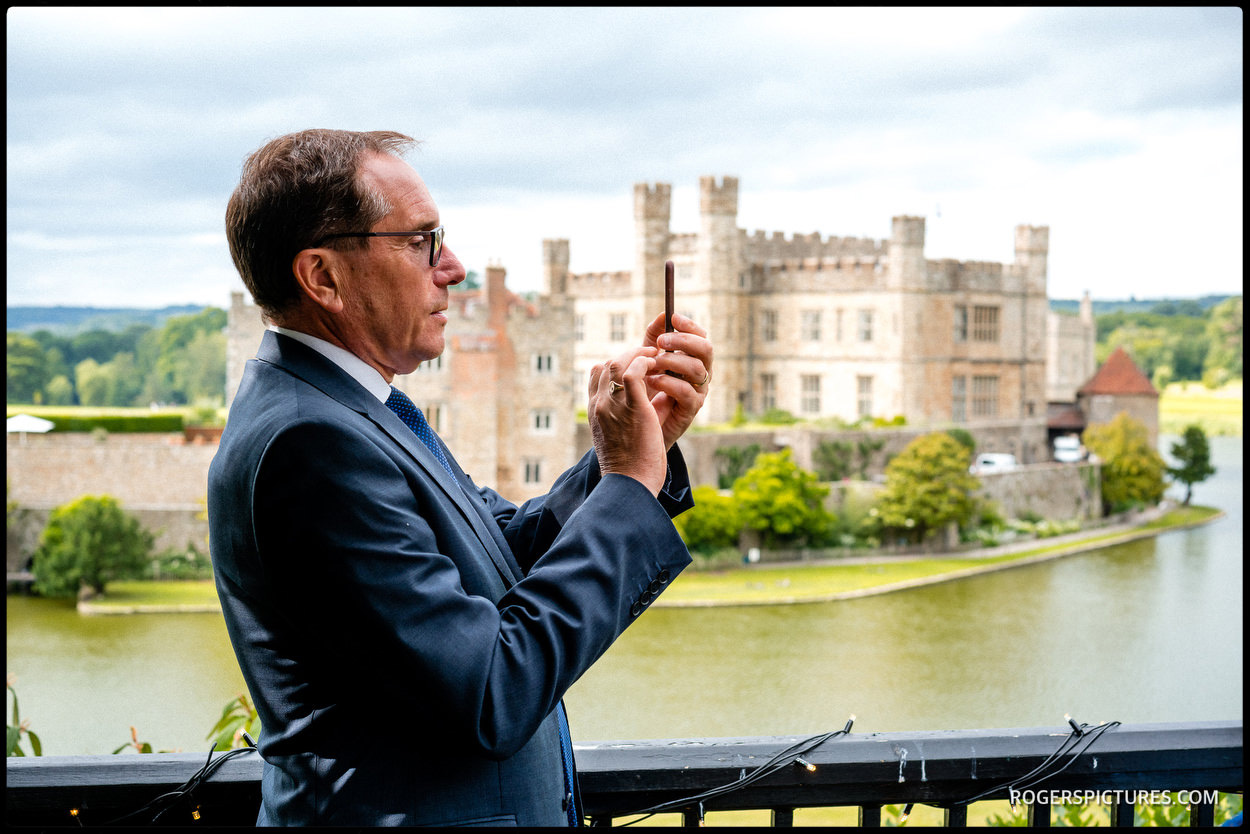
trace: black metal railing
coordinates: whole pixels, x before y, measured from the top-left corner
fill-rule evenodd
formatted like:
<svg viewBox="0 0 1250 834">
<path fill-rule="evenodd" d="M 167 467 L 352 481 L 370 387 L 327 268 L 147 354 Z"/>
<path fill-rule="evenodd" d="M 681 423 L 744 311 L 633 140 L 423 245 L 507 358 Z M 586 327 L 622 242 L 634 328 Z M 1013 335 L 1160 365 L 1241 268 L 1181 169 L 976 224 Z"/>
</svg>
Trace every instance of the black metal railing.
<svg viewBox="0 0 1250 834">
<path fill-rule="evenodd" d="M 861 826 L 881 825 L 883 806 L 913 804 L 941 807 L 948 825 L 966 825 L 969 799 L 1009 799 L 1008 783 L 1014 783 L 1034 825 L 1050 824 L 1050 802 L 1065 791 L 1079 800 L 1110 799 L 1112 825 L 1133 825 L 1133 802 L 1147 792 L 1192 791 L 1191 825 L 1213 824 L 1215 792 L 1243 792 L 1242 721 L 1078 727 L 923 732 L 838 734 L 792 761 L 774 758 L 804 739 L 797 737 L 731 738 L 612 742 L 578 746 L 576 751 L 586 815 L 598 826 L 629 822 L 643 809 L 669 804 L 691 825 L 705 812 L 755 809 L 770 810 L 773 825 L 792 825 L 796 808 L 857 807 Z M 131 827 L 149 823 L 159 809 L 161 824 L 252 825 L 259 807 L 261 762 L 257 754 L 249 751 L 226 762 L 190 792 L 178 792 L 202 767 L 226 754 L 171 754 L 13 758 L 7 759 L 6 822 L 11 825 L 105 825 L 117 820 Z M 679 800 L 705 794 L 703 802 Z M 713 790 L 740 783 L 733 791 Z"/>
</svg>

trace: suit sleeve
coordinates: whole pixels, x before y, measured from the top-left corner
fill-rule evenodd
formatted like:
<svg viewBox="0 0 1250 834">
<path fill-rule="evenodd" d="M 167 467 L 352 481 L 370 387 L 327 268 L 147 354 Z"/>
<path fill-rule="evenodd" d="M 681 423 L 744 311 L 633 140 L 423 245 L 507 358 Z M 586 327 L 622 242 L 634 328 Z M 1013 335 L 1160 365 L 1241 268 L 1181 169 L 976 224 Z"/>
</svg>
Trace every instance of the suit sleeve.
<svg viewBox="0 0 1250 834">
<path fill-rule="evenodd" d="M 571 685 L 601 655 L 663 586 L 690 561 L 665 507 L 633 478 L 574 471 L 543 503 L 554 523 L 530 533 L 530 548 L 546 543 L 524 578 L 496 601 L 472 589 L 479 571 L 493 569 L 457 509 L 417 467 L 408 465 L 391 443 L 333 423 L 306 422 L 287 427 L 272 440 L 262 458 L 253 491 L 255 536 L 270 583 L 281 586 L 293 632 L 301 635 L 302 668 L 314 670 L 304 696 L 316 711 L 318 681 L 359 692 L 362 706 L 386 698 L 439 716 L 444 731 L 495 758 L 507 758 L 525 743 Z"/>
<path fill-rule="evenodd" d="M 500 528 L 513 554 L 523 571 L 528 572 L 533 565 L 548 549 L 572 513 L 584 502 L 601 479 L 597 457 L 593 448 L 575 465 L 559 476 L 547 494 L 530 500 L 518 508 L 487 487 L 476 489 Z M 668 475 L 664 486 L 657 498 L 659 504 L 671 519 L 694 505 L 686 465 L 678 447 L 675 443 L 668 453 Z"/>
</svg>

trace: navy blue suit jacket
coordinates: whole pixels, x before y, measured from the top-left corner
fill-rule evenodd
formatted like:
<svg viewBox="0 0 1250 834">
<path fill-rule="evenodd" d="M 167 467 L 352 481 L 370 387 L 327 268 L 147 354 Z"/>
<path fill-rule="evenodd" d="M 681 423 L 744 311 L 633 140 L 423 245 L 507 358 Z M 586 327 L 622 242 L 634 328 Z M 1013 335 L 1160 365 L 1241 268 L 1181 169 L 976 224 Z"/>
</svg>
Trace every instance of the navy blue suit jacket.
<svg viewBox="0 0 1250 834">
<path fill-rule="evenodd" d="M 675 446 L 669 455 L 670 481 L 658 500 L 631 477 L 600 474 L 593 450 L 557 480 L 549 494 L 516 508 L 493 491 L 475 486 L 453 461 L 454 481 L 399 418 L 337 366 L 298 341 L 267 331 L 256 359 L 249 362 L 209 474 L 208 507 L 215 577 L 229 634 L 262 723 L 261 754 L 265 761 L 259 824 L 468 824 L 567 825 L 561 754 L 554 710 L 564 693 L 691 559 L 670 518 L 692 504 L 685 467 Z"/>
</svg>

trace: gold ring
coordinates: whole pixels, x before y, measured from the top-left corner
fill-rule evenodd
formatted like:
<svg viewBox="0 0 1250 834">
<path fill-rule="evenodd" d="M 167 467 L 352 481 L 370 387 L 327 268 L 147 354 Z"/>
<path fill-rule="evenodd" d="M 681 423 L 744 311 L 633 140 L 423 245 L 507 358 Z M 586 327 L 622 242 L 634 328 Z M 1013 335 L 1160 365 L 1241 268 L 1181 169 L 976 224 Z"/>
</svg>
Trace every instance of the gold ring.
<svg viewBox="0 0 1250 834">
<path fill-rule="evenodd" d="M 614 395 L 618 391 L 623 390 L 625 386 L 619 382 L 612 380 L 609 383 L 609 391 L 610 395 Z"/>
<path fill-rule="evenodd" d="M 696 387 L 703 387 L 707 386 L 710 382 L 711 378 L 711 373 L 709 368 L 706 372 L 704 380 L 702 382 L 698 383 Z"/>
</svg>

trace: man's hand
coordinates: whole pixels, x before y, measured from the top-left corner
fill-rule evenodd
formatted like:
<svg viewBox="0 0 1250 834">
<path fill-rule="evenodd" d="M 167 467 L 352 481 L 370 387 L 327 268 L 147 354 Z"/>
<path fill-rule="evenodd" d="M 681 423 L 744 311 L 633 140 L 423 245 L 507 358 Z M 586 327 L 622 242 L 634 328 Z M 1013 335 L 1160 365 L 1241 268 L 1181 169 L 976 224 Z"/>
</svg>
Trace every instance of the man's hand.
<svg viewBox="0 0 1250 834">
<path fill-rule="evenodd" d="M 623 474 L 638 480 L 656 496 L 663 487 L 667 473 L 666 446 L 657 411 L 649 398 L 648 375 L 655 373 L 657 350 L 652 347 L 641 347 L 625 353 L 605 365 L 596 365 L 590 372 L 588 416 L 601 474 Z"/>
<path fill-rule="evenodd" d="M 661 313 L 647 328 L 643 343 L 644 347 L 655 347 L 661 351 L 656 357 L 654 369 L 647 377 L 648 392 L 663 430 L 665 449 L 670 448 L 688 429 L 704 403 L 711 380 L 713 349 L 705 330 L 688 317 L 675 313 L 672 318 L 674 331 L 665 334 L 665 317 Z M 665 371 L 671 371 L 679 376 L 669 376 Z"/>
</svg>

